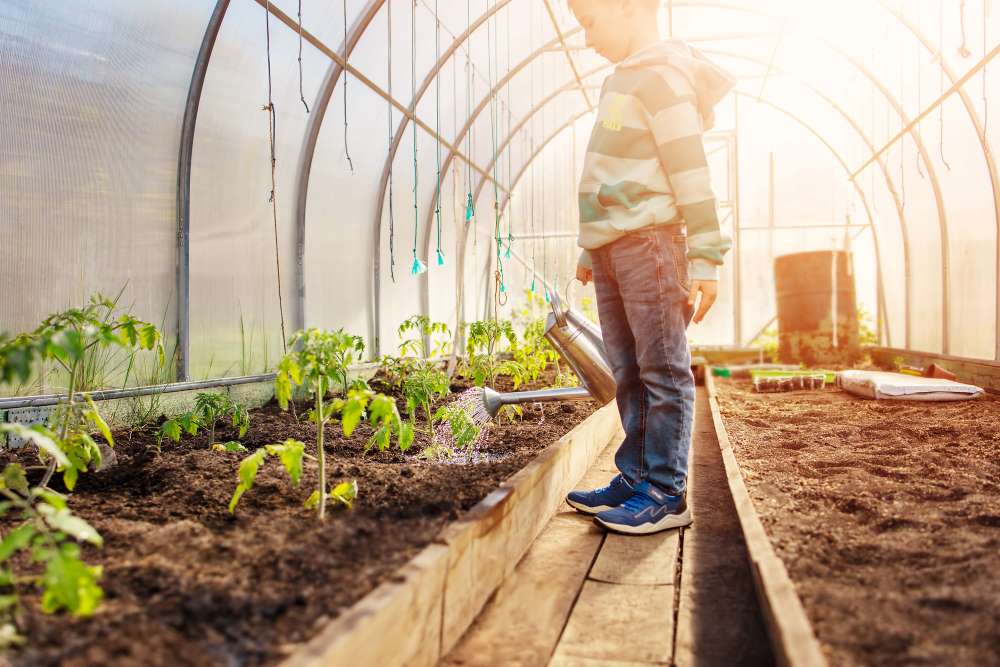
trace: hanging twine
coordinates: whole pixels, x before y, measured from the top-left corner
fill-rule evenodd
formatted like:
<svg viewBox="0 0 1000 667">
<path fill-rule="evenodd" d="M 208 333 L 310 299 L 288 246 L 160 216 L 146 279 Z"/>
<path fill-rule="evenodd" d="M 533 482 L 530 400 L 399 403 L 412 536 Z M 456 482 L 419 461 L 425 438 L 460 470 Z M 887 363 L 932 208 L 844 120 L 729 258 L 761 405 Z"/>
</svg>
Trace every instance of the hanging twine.
<svg viewBox="0 0 1000 667">
<path fill-rule="evenodd" d="M 445 260 L 441 246 L 441 143 L 436 141 L 436 158 L 437 178 L 435 200 L 436 238 L 436 251 L 437 263 L 440 267 L 445 265 Z M 441 137 L 441 118 L 440 73 L 435 76 L 436 100 L 436 134 Z M 436 62 L 440 61 L 440 22 L 438 12 L 438 0 L 435 0 L 434 9 L 435 31 L 435 50 Z"/>
<path fill-rule="evenodd" d="M 354 168 L 348 143 L 348 83 L 349 75 L 346 66 L 343 70 L 344 84 L 343 104 L 344 124 L 344 142 L 345 154 L 352 176 L 354 173 Z M 345 50 L 344 59 L 346 64 L 348 56 L 346 51 L 347 45 L 348 30 L 347 15 L 347 0 L 343 0 L 342 6 L 343 16 Z"/>
<path fill-rule="evenodd" d="M 300 99 L 304 107 L 307 114 L 311 112 L 304 96 L 302 57 L 302 2 L 299 0 L 298 5 L 298 67 L 299 81 Z"/>
<path fill-rule="evenodd" d="M 411 274 L 415 276 L 425 272 L 427 268 L 426 263 L 417 257 L 417 244 L 419 224 L 418 195 L 418 145 L 417 124 L 411 120 L 413 128 L 413 197 L 414 221 Z M 411 4 L 411 99 L 416 100 L 416 0 Z"/>
<path fill-rule="evenodd" d="M 395 237 L 394 222 L 393 167 L 393 162 L 389 161 L 388 169 L 389 242 L 390 266 L 390 274 L 392 281 L 396 283 L 395 268 L 394 235 Z M 391 0 L 386 0 L 387 14 L 387 32 L 388 54 L 387 78 L 388 84 L 388 97 L 392 100 L 392 21 Z M 392 103 L 388 101 L 388 151 L 391 152 L 393 140 L 392 112 L 393 108 Z"/>
<path fill-rule="evenodd" d="M 272 92 L 272 78 L 270 32 L 270 1 L 265 3 L 265 30 L 266 42 L 265 46 L 267 67 L 268 103 L 262 109 L 268 113 L 268 135 L 270 159 L 271 188 L 268 200 L 271 203 L 274 239 L 277 292 L 283 352 L 287 352 L 287 337 L 283 307 L 283 301 L 277 219 L 276 184 L 276 112 Z"/>
</svg>

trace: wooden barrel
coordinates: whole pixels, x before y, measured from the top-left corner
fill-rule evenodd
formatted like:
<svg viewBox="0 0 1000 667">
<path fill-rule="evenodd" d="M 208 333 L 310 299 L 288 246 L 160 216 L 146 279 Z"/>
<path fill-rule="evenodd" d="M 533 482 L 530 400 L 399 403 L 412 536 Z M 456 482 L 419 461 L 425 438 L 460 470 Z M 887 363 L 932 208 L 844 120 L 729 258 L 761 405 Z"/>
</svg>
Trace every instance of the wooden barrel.
<svg viewBox="0 0 1000 667">
<path fill-rule="evenodd" d="M 844 251 L 816 251 L 785 255 L 775 259 L 775 278 L 779 336 L 779 356 L 783 362 L 814 364 L 835 363 L 851 363 L 860 357 L 858 317 L 852 255 Z"/>
</svg>

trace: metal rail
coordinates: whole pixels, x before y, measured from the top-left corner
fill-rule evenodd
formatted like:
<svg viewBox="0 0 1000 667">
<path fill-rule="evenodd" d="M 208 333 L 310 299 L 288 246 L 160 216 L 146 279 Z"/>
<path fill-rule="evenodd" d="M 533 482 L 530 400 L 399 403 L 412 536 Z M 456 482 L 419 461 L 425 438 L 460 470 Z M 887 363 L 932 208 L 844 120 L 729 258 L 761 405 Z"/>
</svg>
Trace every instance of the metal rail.
<svg viewBox="0 0 1000 667">
<path fill-rule="evenodd" d="M 179 146 L 177 185 L 176 285 L 178 297 L 177 312 L 176 376 L 180 380 L 187 380 L 190 351 L 190 204 L 192 157 L 196 123 L 207 69 L 215 43 L 229 4 L 231 0 L 218 0 L 207 25 L 194 66 L 184 111 Z"/>
</svg>

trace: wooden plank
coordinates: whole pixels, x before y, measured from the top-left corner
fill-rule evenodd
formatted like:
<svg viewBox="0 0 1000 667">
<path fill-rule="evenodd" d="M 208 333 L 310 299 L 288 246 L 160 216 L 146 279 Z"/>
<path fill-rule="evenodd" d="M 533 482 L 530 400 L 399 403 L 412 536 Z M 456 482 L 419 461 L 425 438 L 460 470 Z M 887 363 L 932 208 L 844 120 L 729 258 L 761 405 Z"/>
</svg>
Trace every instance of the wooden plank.
<svg viewBox="0 0 1000 667">
<path fill-rule="evenodd" d="M 331 667 L 343 665 L 378 665 L 382 667 L 436 665 L 473 621 L 483 605 L 517 563 L 573 485 L 583 475 L 619 428 L 617 410 L 613 403 L 595 412 L 441 533 L 436 543 L 429 546 L 399 570 L 400 582 L 386 582 L 342 614 L 282 663 L 282 667 Z"/>
<path fill-rule="evenodd" d="M 774 665 L 773 653 L 761 610 L 741 526 L 731 497 L 705 388 L 699 387 L 696 394 L 694 435 L 690 460 L 688 500 L 695 514 L 695 523 L 683 532 L 683 550 L 674 662 L 677 667 L 728 667 L 732 665 Z"/>
<path fill-rule="evenodd" d="M 629 662 L 600 659 L 593 659 L 580 657 L 554 656 L 548 664 L 548 667 L 648 667 L 651 665 L 663 665 L 668 663 Z"/>
<path fill-rule="evenodd" d="M 720 413 L 713 377 L 708 373 L 706 379 L 709 403 L 730 490 L 742 528 L 760 600 L 777 660 L 780 664 L 801 667 L 825 667 L 827 662 L 793 584 L 781 559 L 777 556 L 749 495 Z"/>
<path fill-rule="evenodd" d="M 444 545 L 432 544 L 410 560 L 402 571 L 404 579 L 401 583 L 389 582 L 383 584 L 325 627 L 321 632 L 282 663 L 282 667 L 339 667 L 346 664 L 369 665 L 397 665 L 432 666 L 438 662 L 442 599 L 441 592 L 446 577 L 449 551 Z"/>
<path fill-rule="evenodd" d="M 552 654 L 591 563 L 602 542 L 603 534 L 588 518 L 578 514 L 557 514 L 539 535 L 513 573 L 503 584 L 455 649 L 449 654 L 442 664 L 447 666 L 544 665 Z"/>
<path fill-rule="evenodd" d="M 612 584 L 589 580 L 585 583 L 555 652 L 553 656 L 564 662 L 574 658 L 589 658 L 607 663 L 607 661 L 641 662 L 666 665 L 670 659 L 673 634 L 673 616 L 674 586 Z"/>
<path fill-rule="evenodd" d="M 442 539 L 450 546 L 452 555 L 445 592 L 444 617 L 442 632 L 442 654 L 447 654 L 456 644 L 505 577 L 512 572 L 532 542 L 558 508 L 564 504 L 564 496 L 586 472 L 618 428 L 618 412 L 613 403 L 601 409 L 549 448 L 538 458 L 515 475 L 474 511 L 469 521 L 455 523 L 442 533 Z"/>
<path fill-rule="evenodd" d="M 626 536 L 609 533 L 588 577 L 597 581 L 620 584 L 673 585 L 675 580 L 679 541 L 679 530 L 671 530 L 648 536 Z"/>
</svg>

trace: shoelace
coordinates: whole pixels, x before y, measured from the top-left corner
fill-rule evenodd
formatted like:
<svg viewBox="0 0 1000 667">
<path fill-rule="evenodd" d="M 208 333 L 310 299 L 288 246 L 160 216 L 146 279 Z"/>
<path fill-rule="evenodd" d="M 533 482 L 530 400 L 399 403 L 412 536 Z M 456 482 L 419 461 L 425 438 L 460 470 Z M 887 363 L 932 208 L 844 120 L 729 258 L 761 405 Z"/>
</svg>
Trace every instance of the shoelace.
<svg viewBox="0 0 1000 667">
<path fill-rule="evenodd" d="M 598 494 L 603 494 L 608 492 L 614 487 L 624 482 L 620 476 L 616 476 L 609 484 L 604 487 L 598 489 L 593 493 Z"/>
<path fill-rule="evenodd" d="M 643 509 L 649 505 L 655 503 L 655 501 L 647 495 L 640 492 L 635 492 L 631 497 L 626 500 L 623 506 L 625 509 L 631 512 L 637 512 Z"/>
</svg>

